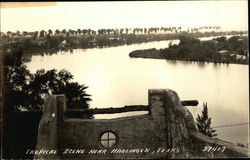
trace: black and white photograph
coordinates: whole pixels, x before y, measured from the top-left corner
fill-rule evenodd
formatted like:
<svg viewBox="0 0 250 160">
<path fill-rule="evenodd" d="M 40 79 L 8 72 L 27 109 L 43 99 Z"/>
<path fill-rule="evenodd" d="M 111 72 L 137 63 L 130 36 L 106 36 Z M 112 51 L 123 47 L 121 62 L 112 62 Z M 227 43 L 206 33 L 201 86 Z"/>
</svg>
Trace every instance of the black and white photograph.
<svg viewBox="0 0 250 160">
<path fill-rule="evenodd" d="M 194 159 L 243 158 L 250 158 L 249 134 L 249 64 L 248 31 L 248 0 L 226 0 L 176 1 L 112 1 L 48 2 L 0 2 L 1 41 L 0 45 L 1 73 L 1 159 L 22 159 L 67 160 L 98 159 Z"/>
</svg>

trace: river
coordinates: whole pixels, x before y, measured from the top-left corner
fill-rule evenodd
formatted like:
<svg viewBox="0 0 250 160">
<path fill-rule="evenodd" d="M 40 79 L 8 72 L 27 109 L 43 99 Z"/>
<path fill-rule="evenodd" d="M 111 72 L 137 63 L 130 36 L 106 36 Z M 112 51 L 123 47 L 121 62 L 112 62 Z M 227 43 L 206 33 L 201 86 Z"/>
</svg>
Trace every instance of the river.
<svg viewBox="0 0 250 160">
<path fill-rule="evenodd" d="M 195 118 L 203 109 L 202 103 L 207 101 L 208 107 L 208 113 L 212 120 L 212 127 L 236 124 L 242 124 L 234 126 L 215 128 L 219 138 L 236 143 L 239 142 L 245 144 L 248 140 L 248 128 L 249 124 L 243 124 L 248 122 L 249 106 L 249 90 L 248 66 L 236 64 L 223 64 L 176 61 L 157 59 L 130 58 L 128 55 L 132 50 L 154 48 L 158 49 L 168 47 L 169 41 L 173 44 L 179 44 L 179 40 L 165 41 L 145 43 L 104 48 L 80 49 L 76 49 L 71 52 L 61 52 L 51 55 L 36 55 L 32 56 L 31 61 L 25 63 L 33 73 L 37 70 L 43 68 L 47 70 L 55 68 L 59 70 L 62 69 L 68 69 L 74 76 L 74 81 L 88 85 L 87 93 L 92 95 L 92 100 L 89 106 L 93 108 L 116 107 L 122 107 L 126 105 L 147 105 L 148 101 L 147 89 L 160 88 L 169 88 L 177 92 L 181 100 L 198 100 L 200 104 L 196 107 L 188 107 Z M 111 118 L 110 115 L 99 115 L 95 118 Z M 133 115 L 136 113 L 128 113 L 124 115 Z M 119 117 L 116 114 L 112 117 Z"/>
</svg>

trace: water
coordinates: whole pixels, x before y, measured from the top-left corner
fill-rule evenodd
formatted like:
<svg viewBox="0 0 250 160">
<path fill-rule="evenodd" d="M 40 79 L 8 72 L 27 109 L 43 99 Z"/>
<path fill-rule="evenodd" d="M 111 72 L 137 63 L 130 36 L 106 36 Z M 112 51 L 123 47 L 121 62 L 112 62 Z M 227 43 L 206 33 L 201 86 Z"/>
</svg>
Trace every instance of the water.
<svg viewBox="0 0 250 160">
<path fill-rule="evenodd" d="M 248 122 L 249 102 L 248 66 L 235 64 L 222 64 L 176 61 L 135 58 L 130 58 L 128 55 L 131 51 L 139 49 L 156 48 L 167 48 L 170 41 L 162 41 L 160 42 L 154 42 L 106 48 L 82 49 L 74 49 L 73 53 L 67 52 L 59 52 L 58 54 L 41 56 L 37 55 L 32 56 L 31 61 L 26 64 L 32 73 L 39 69 L 43 68 L 47 70 L 54 68 L 59 70 L 64 68 L 70 71 L 74 76 L 74 80 L 89 87 L 86 92 L 92 95 L 92 101 L 89 105 L 93 108 L 114 107 L 122 107 L 126 105 L 147 105 L 148 101 L 147 93 L 148 89 L 159 88 L 169 88 L 177 92 L 181 100 L 198 100 L 200 104 L 196 107 L 188 107 L 195 117 L 203 110 L 202 103 L 207 101 L 208 107 L 208 113 L 212 120 L 212 126 L 217 126 L 244 123 Z M 235 143 L 239 142 L 245 144 L 248 140 L 248 125 L 240 125 L 232 127 L 216 128 L 218 137 Z M 95 118 L 107 118 L 107 115 L 100 115 Z M 172 44 L 178 44 L 179 40 L 172 40 Z M 136 113 L 126 113 L 125 115 L 131 115 Z M 118 117 L 116 113 L 113 117 Z"/>
</svg>

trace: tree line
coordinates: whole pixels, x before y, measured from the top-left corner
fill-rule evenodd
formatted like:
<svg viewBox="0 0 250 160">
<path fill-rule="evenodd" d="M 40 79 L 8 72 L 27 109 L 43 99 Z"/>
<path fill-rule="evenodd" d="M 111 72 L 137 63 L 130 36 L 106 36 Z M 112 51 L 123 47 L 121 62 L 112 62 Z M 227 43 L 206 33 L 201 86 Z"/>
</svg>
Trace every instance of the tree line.
<svg viewBox="0 0 250 160">
<path fill-rule="evenodd" d="M 44 30 L 32 32 L 28 32 L 24 31 L 21 33 L 20 31 L 14 32 L 1 33 L 2 47 L 8 52 L 10 52 L 12 48 L 18 47 L 23 49 L 24 53 L 30 53 L 27 55 L 38 54 L 38 53 L 42 54 L 46 53 L 51 54 L 56 53 L 61 50 L 62 51 L 66 51 L 78 48 L 87 49 L 85 48 L 104 47 L 115 46 L 127 44 L 127 45 L 137 43 L 156 41 L 177 39 L 181 35 L 186 35 L 196 37 L 216 36 L 220 35 L 233 34 L 242 34 L 246 32 L 235 32 L 237 31 L 228 32 L 214 31 L 201 33 L 199 28 L 192 28 L 184 32 L 181 27 L 152 27 L 150 28 L 138 28 L 130 29 L 132 28 L 116 29 L 100 29 L 96 31 L 89 29 L 84 29 L 70 30 L 63 29 L 62 31 L 58 30 L 52 31 L 51 29 L 47 31 Z M 207 28 L 215 28 L 211 26 L 201 28 L 201 30 Z"/>
<path fill-rule="evenodd" d="M 190 32 L 199 32 L 204 30 L 208 31 L 217 31 L 221 30 L 221 26 L 210 26 L 194 27 L 190 27 L 185 30 L 180 26 L 178 27 L 159 27 L 139 28 L 134 28 L 106 29 L 100 29 L 96 30 L 88 29 L 81 29 L 79 28 L 76 30 L 69 29 L 69 30 L 64 29 L 60 31 L 61 30 L 57 29 L 53 31 L 50 29 L 47 31 L 44 30 L 31 32 L 25 31 L 21 32 L 19 31 L 13 32 L 9 31 L 5 32 L 7 33 L 1 32 L 1 36 L 4 37 L 14 38 L 15 37 L 21 37 L 19 36 L 25 37 L 42 38 L 48 35 L 52 36 L 56 36 L 63 35 L 67 36 L 88 35 L 97 35 L 101 36 L 106 35 L 113 35 L 132 34 L 130 33 L 137 34 L 149 34 L 170 33 L 175 33 L 183 31 Z"/>
</svg>

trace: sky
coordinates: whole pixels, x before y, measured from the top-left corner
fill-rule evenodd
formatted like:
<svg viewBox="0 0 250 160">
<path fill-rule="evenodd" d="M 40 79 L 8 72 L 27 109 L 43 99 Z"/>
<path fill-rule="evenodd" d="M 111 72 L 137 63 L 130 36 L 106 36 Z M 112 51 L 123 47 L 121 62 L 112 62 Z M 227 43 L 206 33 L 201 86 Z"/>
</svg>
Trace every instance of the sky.
<svg viewBox="0 0 250 160">
<path fill-rule="evenodd" d="M 21 8 L 1 8 L 1 31 L 4 32 L 10 31 L 14 32 L 18 30 L 21 31 L 32 31 L 64 29 L 86 29 L 90 28 L 96 30 L 100 28 L 120 28 L 151 27 L 162 27 L 181 26 L 184 28 L 190 27 L 211 26 L 221 26 L 223 30 L 248 30 L 248 1 L 244 0 L 230 1 L 226 0 L 222 1 L 213 1 L 148 1 L 142 2 L 138 1 L 108 2 L 57 2 L 56 6 L 29 7 Z"/>
</svg>

